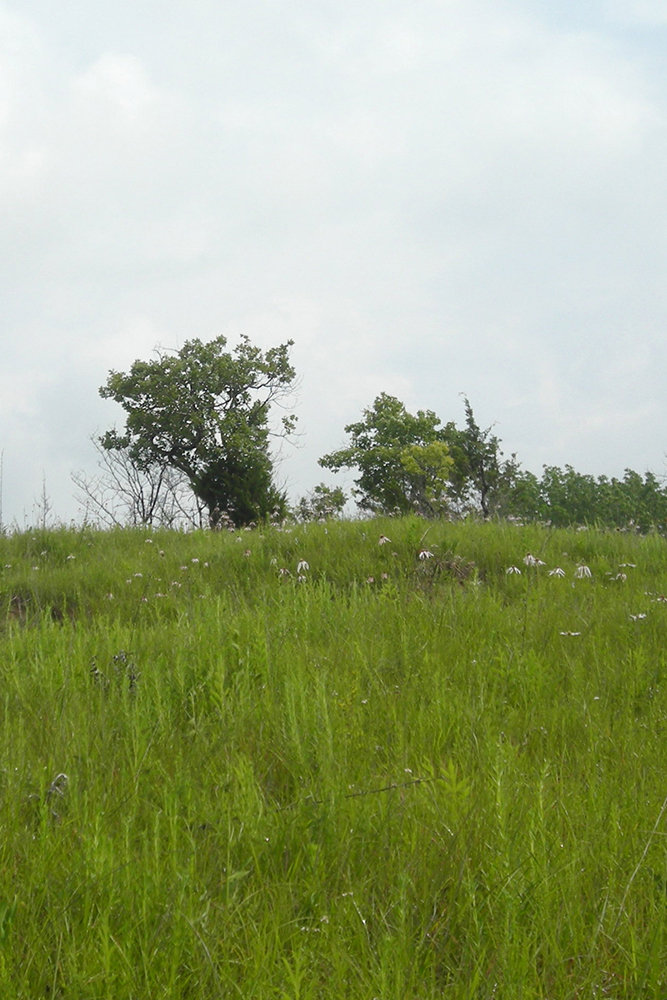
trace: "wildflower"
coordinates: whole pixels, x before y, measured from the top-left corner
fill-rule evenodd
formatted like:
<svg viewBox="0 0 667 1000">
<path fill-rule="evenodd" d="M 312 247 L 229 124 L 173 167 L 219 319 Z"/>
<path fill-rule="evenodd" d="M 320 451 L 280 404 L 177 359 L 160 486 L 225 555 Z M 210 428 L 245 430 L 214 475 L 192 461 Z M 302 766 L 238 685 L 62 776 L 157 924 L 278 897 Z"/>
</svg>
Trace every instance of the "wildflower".
<svg viewBox="0 0 667 1000">
<path fill-rule="evenodd" d="M 561 577 L 565 577 L 565 571 L 558 566 L 548 572 L 549 576 Z"/>
<path fill-rule="evenodd" d="M 164 550 L 159 550 L 159 553 L 158 553 L 161 558 L 165 558 L 165 554 Z"/>
<path fill-rule="evenodd" d="M 198 564 L 200 560 L 198 560 L 200 559 L 195 557 L 191 559 L 191 562 L 194 564 Z"/>
<path fill-rule="evenodd" d="M 250 549 L 246 549 L 244 552 L 244 556 L 246 557 L 250 557 L 252 553 Z"/>
<path fill-rule="evenodd" d="M 113 600 L 114 598 L 114 597 L 113 593 L 108 593 L 105 595 L 105 599 L 109 600 Z"/>
<path fill-rule="evenodd" d="M 381 575 L 381 579 L 384 580 L 388 580 L 389 576 L 388 573 L 384 572 Z"/>
<path fill-rule="evenodd" d="M 66 561 L 70 561 L 75 559 L 76 558 L 75 555 L 71 554 L 70 554 L 66 557 Z"/>
<path fill-rule="evenodd" d="M 369 584 L 373 584 L 375 581 L 373 576 L 369 576 L 366 581 Z"/>
<path fill-rule="evenodd" d="M 186 565 L 181 565 L 180 568 L 181 571 L 186 571 L 188 570 L 188 566 Z"/>
<path fill-rule="evenodd" d="M 297 566 L 297 574 L 301 574 L 309 570 L 309 565 L 307 561 L 301 560 Z"/>
<path fill-rule="evenodd" d="M 12 568 L 12 564 L 6 564 L 5 563 L 4 568 L 8 569 Z"/>
<path fill-rule="evenodd" d="M 151 538 L 145 540 L 145 544 L 153 544 L 153 539 L 149 539 Z"/>
<path fill-rule="evenodd" d="M 621 563 L 623 564 L 619 564 L 619 568 L 636 568 L 636 564 L 630 563 Z"/>
<path fill-rule="evenodd" d="M 282 567 L 279 571 L 279 575 L 282 577 L 288 577 L 292 576 L 288 568 Z"/>
<path fill-rule="evenodd" d="M 582 634 L 581 632 L 573 631 L 561 631 L 558 633 L 562 636 L 578 636 Z"/>
<path fill-rule="evenodd" d="M 538 565 L 538 560 L 532 554 L 528 553 L 523 560 L 524 564 L 529 567 L 533 567 Z"/>
<path fill-rule="evenodd" d="M 133 576 L 135 578 L 142 578 L 143 576 L 144 575 L 140 572 L 136 572 L 138 573 L 134 573 Z"/>
<path fill-rule="evenodd" d="M 506 575 L 511 575 L 515 574 L 517 575 L 521 575 L 521 569 L 516 566 L 511 566 L 506 569 Z"/>
<path fill-rule="evenodd" d="M 303 575 L 298 575 L 297 577 L 297 581 L 300 583 L 302 583 L 306 582 L 306 577 Z"/>
<path fill-rule="evenodd" d="M 203 565 L 204 567 L 208 568 L 209 566 L 209 565 L 208 561 L 205 561 Z"/>
<path fill-rule="evenodd" d="M 392 541 L 388 537 L 383 534 L 381 534 L 379 538 L 379 540 L 378 544 L 381 546 L 391 542 Z"/>
<path fill-rule="evenodd" d="M 576 579 L 590 578 L 592 577 L 592 573 L 589 567 L 582 563 L 576 568 L 574 575 Z"/>
<path fill-rule="evenodd" d="M 270 565 L 273 566 L 277 566 L 277 559 L 276 557 L 272 557 L 270 560 Z"/>
<path fill-rule="evenodd" d="M 46 793 L 47 798 L 56 795 L 63 796 L 69 781 L 68 776 L 64 773 L 60 773 L 52 781 Z"/>
<path fill-rule="evenodd" d="M 646 619 L 647 615 L 644 613 L 639 613 L 641 614 L 633 615 L 629 615 L 630 619 L 634 621 Z"/>
<path fill-rule="evenodd" d="M 619 573 L 615 575 L 612 579 L 613 579 L 620 582 L 626 582 L 627 580 L 627 574 L 622 572 L 619 572 Z"/>
<path fill-rule="evenodd" d="M 418 555 L 419 560 L 426 560 L 430 559 L 434 557 L 434 555 L 431 551 L 427 550 L 421 550 Z"/>
</svg>

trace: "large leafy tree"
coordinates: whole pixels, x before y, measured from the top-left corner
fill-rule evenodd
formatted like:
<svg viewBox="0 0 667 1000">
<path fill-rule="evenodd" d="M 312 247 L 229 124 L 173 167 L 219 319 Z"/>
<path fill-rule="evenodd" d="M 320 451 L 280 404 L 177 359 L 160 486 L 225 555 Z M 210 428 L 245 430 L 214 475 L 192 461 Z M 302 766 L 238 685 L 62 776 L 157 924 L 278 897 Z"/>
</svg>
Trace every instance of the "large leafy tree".
<svg viewBox="0 0 667 1000">
<path fill-rule="evenodd" d="M 439 418 L 431 411 L 418 411 L 416 415 L 410 414 L 396 397 L 383 393 L 375 399 L 373 406 L 365 410 L 361 421 L 346 426 L 344 431 L 351 436 L 348 446 L 324 456 L 318 461 L 323 467 L 336 471 L 345 468 L 357 468 L 360 472 L 354 492 L 361 510 L 383 513 L 405 513 L 416 510 L 424 514 L 438 513 L 445 506 L 447 482 L 453 463 L 446 444 L 439 439 Z"/>
<path fill-rule="evenodd" d="M 117 401 L 127 413 L 124 433 L 110 430 L 100 440 L 106 450 L 124 451 L 139 469 L 164 465 L 185 475 L 193 493 L 206 507 L 213 527 L 226 515 L 238 526 L 265 517 L 277 508 L 281 513 L 287 504 L 284 494 L 275 486 L 270 448 L 269 412 L 272 403 L 286 396 L 295 381 L 295 371 L 289 360 L 291 341 L 263 352 L 244 337 L 233 351 L 226 350 L 226 337 L 220 336 L 206 344 L 197 338 L 186 342 L 178 352 L 159 354 L 155 361 L 135 361 L 128 373 L 111 371 L 99 395 Z M 288 434 L 294 430 L 295 417 L 285 416 L 282 423 L 282 434 Z"/>
</svg>

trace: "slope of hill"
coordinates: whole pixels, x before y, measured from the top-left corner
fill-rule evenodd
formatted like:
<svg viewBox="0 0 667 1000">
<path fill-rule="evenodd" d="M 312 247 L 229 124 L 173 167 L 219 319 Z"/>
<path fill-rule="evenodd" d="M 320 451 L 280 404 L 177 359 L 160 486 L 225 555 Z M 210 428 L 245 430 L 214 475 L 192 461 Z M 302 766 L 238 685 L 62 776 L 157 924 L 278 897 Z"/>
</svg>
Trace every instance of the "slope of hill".
<svg viewBox="0 0 667 1000">
<path fill-rule="evenodd" d="M 667 992 L 667 662 L 667 545 L 661 537 L 472 523 L 455 525 L 407 518 L 213 534 L 72 531 L 29 532 L 0 540 L 0 771 L 3 833 L 0 843 L 0 994 L 20 998 L 307 998 L 658 997 Z"/>
</svg>

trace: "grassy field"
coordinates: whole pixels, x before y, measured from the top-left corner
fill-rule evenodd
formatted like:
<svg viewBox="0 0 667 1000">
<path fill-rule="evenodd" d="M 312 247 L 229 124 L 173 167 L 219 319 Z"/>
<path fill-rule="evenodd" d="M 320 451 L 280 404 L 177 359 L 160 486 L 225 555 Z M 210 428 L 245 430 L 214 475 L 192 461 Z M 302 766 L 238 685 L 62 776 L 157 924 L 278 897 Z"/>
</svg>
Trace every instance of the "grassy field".
<svg viewBox="0 0 667 1000">
<path fill-rule="evenodd" d="M 482 998 L 666 998 L 667 994 L 667 545 L 662 538 L 406 519 L 299 526 L 227 534 L 73 530 L 24 533 L 0 540 L 0 997 L 74 1000 L 188 998 L 411 1000 Z"/>
</svg>

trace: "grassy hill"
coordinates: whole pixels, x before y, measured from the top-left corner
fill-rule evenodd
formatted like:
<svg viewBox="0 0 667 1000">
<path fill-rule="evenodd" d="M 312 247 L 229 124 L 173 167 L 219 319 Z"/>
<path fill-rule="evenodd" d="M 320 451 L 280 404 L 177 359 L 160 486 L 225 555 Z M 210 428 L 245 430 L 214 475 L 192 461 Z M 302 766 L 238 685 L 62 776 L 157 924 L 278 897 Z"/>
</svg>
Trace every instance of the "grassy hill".
<svg viewBox="0 0 667 1000">
<path fill-rule="evenodd" d="M 302 526 L 226 534 L 69 531 L 31 532 L 0 539 L 0 996 L 15 998 L 258 998 L 385 1000 L 664 997 L 667 993 L 667 546 L 662 538 L 470 523 L 456 525 L 407 519 Z"/>
</svg>

